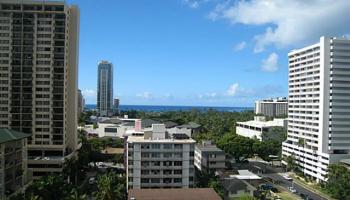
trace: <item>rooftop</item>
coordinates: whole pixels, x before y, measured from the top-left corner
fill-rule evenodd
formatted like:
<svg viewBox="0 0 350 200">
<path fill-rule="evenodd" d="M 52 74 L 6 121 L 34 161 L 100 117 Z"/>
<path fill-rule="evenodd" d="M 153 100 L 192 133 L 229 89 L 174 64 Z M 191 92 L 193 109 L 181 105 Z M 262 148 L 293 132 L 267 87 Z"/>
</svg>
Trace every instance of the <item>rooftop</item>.
<svg viewBox="0 0 350 200">
<path fill-rule="evenodd" d="M 222 152 L 221 148 L 220 150 L 216 145 L 208 144 L 210 145 L 197 144 L 196 147 L 197 148 L 204 152 Z"/>
<path fill-rule="evenodd" d="M 202 126 L 194 122 L 189 122 L 189 123 L 182 125 L 176 127 L 182 128 L 186 128 L 193 129 L 199 128 Z"/>
<path fill-rule="evenodd" d="M 145 139 L 144 136 L 129 136 L 127 140 L 128 143 L 174 143 L 172 144 L 176 143 L 180 144 L 187 143 L 195 143 L 195 140 L 191 139 L 174 139 L 170 138 L 162 139 L 154 139 L 148 138 L 150 139 Z"/>
<path fill-rule="evenodd" d="M 129 190 L 128 200 L 135 198 L 135 200 L 165 200 L 163 199 L 172 200 L 221 200 L 220 196 L 211 188 L 190 188 L 184 189 L 181 188 L 177 189 L 133 189 Z"/>
<path fill-rule="evenodd" d="M 101 153 L 108 154 L 122 154 L 124 153 L 124 149 L 122 148 L 117 148 L 109 147 L 104 148 L 106 149 L 101 150 Z"/>
<path fill-rule="evenodd" d="M 285 119 L 278 119 L 276 118 L 272 121 L 260 121 L 254 120 L 243 122 L 238 122 L 236 123 L 241 124 L 243 125 L 257 127 L 261 128 L 266 127 L 283 126 L 284 126 L 284 120 L 287 120 Z"/>
<path fill-rule="evenodd" d="M 0 143 L 4 143 L 17 140 L 23 139 L 32 136 L 29 134 L 27 134 L 13 130 L 4 128 L 0 128 Z"/>
<path fill-rule="evenodd" d="M 239 175 L 230 175 L 230 178 L 236 178 L 242 180 L 252 180 L 261 179 L 261 177 L 253 173 L 248 170 L 238 170 Z"/>
</svg>

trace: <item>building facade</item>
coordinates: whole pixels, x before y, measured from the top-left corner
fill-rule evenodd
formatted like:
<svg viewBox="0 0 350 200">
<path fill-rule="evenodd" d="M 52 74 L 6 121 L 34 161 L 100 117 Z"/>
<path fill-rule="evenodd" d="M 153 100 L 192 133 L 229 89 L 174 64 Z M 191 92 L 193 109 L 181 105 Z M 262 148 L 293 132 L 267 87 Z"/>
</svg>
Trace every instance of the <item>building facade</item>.
<svg viewBox="0 0 350 200">
<path fill-rule="evenodd" d="M 283 144 L 283 156 L 294 156 L 297 164 L 302 172 L 318 181 L 322 181 L 326 180 L 327 169 L 329 165 L 342 159 L 350 157 L 350 40 L 343 38 L 333 38 L 321 37 L 319 43 L 300 49 L 292 51 L 288 54 L 289 60 L 289 98 L 288 121 L 288 138 Z"/>
<path fill-rule="evenodd" d="M 31 175 L 27 169 L 27 139 L 30 135 L 4 128 L 0 128 L 0 198 L 5 199 L 15 193 L 21 190 L 31 179 Z"/>
<path fill-rule="evenodd" d="M 256 116 L 255 115 L 254 120 L 243 122 L 237 122 L 236 125 L 236 134 L 242 136 L 251 138 L 255 138 L 261 141 L 263 141 L 267 139 L 268 138 L 265 138 L 263 133 L 265 132 L 266 133 L 271 131 L 275 127 L 281 127 L 286 129 L 287 127 L 287 119 L 277 118 L 276 118 L 271 121 L 266 121 L 264 116 Z"/>
<path fill-rule="evenodd" d="M 267 99 L 261 100 L 255 102 L 255 114 L 261 114 L 267 116 L 274 117 L 278 116 L 287 115 L 288 113 L 288 100 L 289 99 L 280 97 L 280 98 L 271 99 Z"/>
<path fill-rule="evenodd" d="M 98 65 L 98 73 L 97 94 L 97 109 L 99 113 L 100 116 L 108 116 L 112 115 L 113 99 L 113 68 L 112 63 L 111 63 L 107 61 L 100 61 Z"/>
<path fill-rule="evenodd" d="M 189 188 L 193 187 L 194 181 L 194 148 L 195 140 L 188 138 L 181 138 L 179 139 L 175 137 L 169 138 L 166 133 L 164 124 L 153 124 L 151 129 L 143 131 L 143 134 L 136 136 L 128 136 L 126 150 L 127 148 L 127 156 L 126 160 L 127 172 L 127 181 L 128 189 L 153 188 Z"/>
<path fill-rule="evenodd" d="M 32 1 L 26 0 L 1 0 L 0 5 L 0 93 L 0 127 L 27 133 L 32 135 L 28 140 L 28 166 L 33 169 L 34 178 L 53 172 L 61 172 L 64 158 L 71 155 L 77 147 L 78 142 L 77 135 L 77 77 L 78 69 L 79 13 L 77 7 L 67 5 L 63 2 Z"/>
<path fill-rule="evenodd" d="M 194 163 L 196 168 L 200 171 L 208 173 L 214 173 L 221 170 L 225 169 L 225 158 L 226 160 L 225 152 L 217 147 L 209 141 L 205 141 L 201 143 L 203 144 L 197 144 L 195 147 L 195 161 Z"/>
</svg>

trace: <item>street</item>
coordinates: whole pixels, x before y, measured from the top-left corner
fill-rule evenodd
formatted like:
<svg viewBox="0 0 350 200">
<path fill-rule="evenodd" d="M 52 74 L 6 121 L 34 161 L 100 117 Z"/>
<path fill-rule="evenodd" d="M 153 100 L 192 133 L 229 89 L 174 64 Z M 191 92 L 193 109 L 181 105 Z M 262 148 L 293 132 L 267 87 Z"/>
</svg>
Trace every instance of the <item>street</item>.
<svg viewBox="0 0 350 200">
<path fill-rule="evenodd" d="M 292 181 L 289 181 L 279 174 L 284 172 L 284 169 L 283 169 L 279 167 L 274 167 L 264 163 L 251 161 L 249 164 L 257 169 L 260 169 L 263 173 L 258 175 L 260 175 L 266 178 L 270 178 L 274 184 L 282 187 L 286 189 L 286 190 L 293 185 L 293 186 L 296 190 L 298 195 L 300 196 L 304 195 L 304 197 L 307 196 L 309 197 L 309 200 L 326 200 L 326 199 L 302 186 Z"/>
</svg>

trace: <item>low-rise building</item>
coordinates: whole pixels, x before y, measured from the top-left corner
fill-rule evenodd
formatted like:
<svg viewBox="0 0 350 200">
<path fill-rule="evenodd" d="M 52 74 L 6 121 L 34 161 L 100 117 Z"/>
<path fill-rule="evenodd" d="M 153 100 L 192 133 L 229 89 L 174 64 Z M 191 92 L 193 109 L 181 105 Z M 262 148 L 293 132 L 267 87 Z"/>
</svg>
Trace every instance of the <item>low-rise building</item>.
<svg viewBox="0 0 350 200">
<path fill-rule="evenodd" d="M 213 144 L 209 141 L 205 141 L 201 144 L 197 144 L 195 147 L 195 166 L 199 171 L 203 171 L 209 173 L 213 173 L 217 171 L 225 169 L 225 152 L 217 147 L 217 146 Z"/>
<path fill-rule="evenodd" d="M 1 128 L 0 131 L 0 199 L 4 199 L 9 196 L 19 191 L 24 187 L 27 182 L 31 180 L 31 173 L 28 173 L 27 166 L 27 139 L 30 135 L 9 129 Z"/>
<path fill-rule="evenodd" d="M 127 140 L 126 147 L 127 156 L 126 160 L 127 172 L 127 183 L 128 189 L 153 188 L 189 188 L 193 187 L 194 181 L 194 147 L 195 141 L 189 137 L 185 138 L 182 134 L 180 138 L 175 134 L 171 136 L 166 132 L 165 124 L 153 124 L 151 128 L 143 129 L 141 132 L 140 122 L 135 123 L 135 131 L 130 135 L 126 136 Z"/>
<path fill-rule="evenodd" d="M 236 134 L 246 137 L 259 139 L 260 141 L 264 141 L 265 139 L 263 133 L 264 132 L 268 132 L 274 127 L 280 127 L 287 128 L 287 119 L 278 119 L 276 118 L 271 121 L 266 121 L 264 116 L 256 116 L 255 115 L 254 120 L 243 122 L 237 122 L 236 125 Z"/>
<path fill-rule="evenodd" d="M 215 192 L 213 188 L 189 188 L 185 189 L 131 189 L 129 192 L 128 196 L 128 200 L 183 200 L 221 200 L 220 196 Z"/>
<path fill-rule="evenodd" d="M 224 188 L 225 194 L 224 200 L 229 200 L 238 198 L 242 196 L 243 195 L 252 196 L 253 198 L 254 194 L 254 193 L 257 189 L 253 186 L 247 182 L 247 181 L 235 178 L 231 178 L 233 179 L 222 179 L 220 182 Z"/>
</svg>

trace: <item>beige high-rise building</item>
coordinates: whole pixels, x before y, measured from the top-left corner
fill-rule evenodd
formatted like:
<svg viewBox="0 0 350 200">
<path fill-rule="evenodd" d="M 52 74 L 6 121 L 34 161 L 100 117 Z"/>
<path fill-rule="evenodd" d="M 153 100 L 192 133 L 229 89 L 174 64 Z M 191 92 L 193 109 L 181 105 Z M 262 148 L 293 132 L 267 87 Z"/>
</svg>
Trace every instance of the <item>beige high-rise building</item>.
<svg viewBox="0 0 350 200">
<path fill-rule="evenodd" d="M 0 128 L 8 128 L 33 135 L 28 140 L 28 168 L 33 170 L 34 179 L 52 172 L 61 172 L 64 159 L 72 157 L 78 148 L 77 129 L 77 84 L 78 62 L 79 20 L 79 11 L 77 7 L 67 5 L 62 1 L 51 2 L 47 1 L 19 0 L 1 0 L 0 5 Z"/>
</svg>

